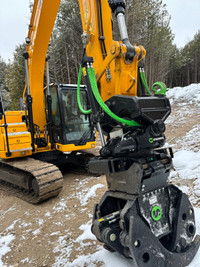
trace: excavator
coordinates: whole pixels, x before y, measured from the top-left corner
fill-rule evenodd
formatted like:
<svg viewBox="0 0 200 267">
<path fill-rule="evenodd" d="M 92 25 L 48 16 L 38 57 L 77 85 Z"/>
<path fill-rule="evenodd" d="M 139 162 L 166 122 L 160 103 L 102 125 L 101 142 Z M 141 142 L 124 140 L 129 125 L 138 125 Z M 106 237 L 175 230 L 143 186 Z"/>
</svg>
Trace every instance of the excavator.
<svg viewBox="0 0 200 267">
<path fill-rule="evenodd" d="M 43 1 L 35 0 L 33 6 L 28 35 L 25 40 L 26 42 L 26 50 L 23 55 L 25 60 L 26 83 L 23 95 L 23 103 L 24 109 L 17 111 L 4 111 L 2 99 L 0 97 L 0 172 L 1 188 L 22 199 L 31 203 L 36 204 L 58 195 L 62 189 L 63 185 L 63 175 L 58 167 L 66 163 L 84 165 L 88 158 L 88 154 L 84 153 L 80 155 L 79 151 L 92 148 L 96 146 L 95 135 L 90 116 L 79 112 L 76 97 L 76 85 L 62 84 L 50 84 L 49 73 L 49 67 L 47 51 L 57 12 L 60 4 L 60 0 Z M 80 99 L 86 109 L 88 105 L 87 90 L 85 86 L 80 86 Z M 44 69 L 46 69 L 46 86 L 44 89 Z"/>
<path fill-rule="evenodd" d="M 194 209 L 187 196 L 177 187 L 169 182 L 169 176 L 172 165 L 173 152 L 171 148 L 166 146 L 165 127 L 165 122 L 171 111 L 170 103 L 166 96 L 166 86 L 161 82 L 156 82 L 150 91 L 145 78 L 144 67 L 145 50 L 142 46 L 132 45 L 129 40 L 125 19 L 126 0 L 79 0 L 83 32 L 82 36 L 83 54 L 81 61 L 77 85 L 55 84 L 49 84 L 48 63 L 46 59 L 47 79 L 47 86 L 43 91 L 43 73 L 48 44 L 60 1 L 56 0 L 35 0 L 30 26 L 25 56 L 26 78 L 26 88 L 24 93 L 25 111 L 11 112 L 4 112 L 2 101 L 0 109 L 1 117 L 1 161 L 1 179 L 5 180 L 9 178 L 10 183 L 26 183 L 28 191 L 38 193 L 43 182 L 46 186 L 49 195 L 48 180 L 49 169 L 58 168 L 45 161 L 41 155 L 48 157 L 50 153 L 58 152 L 57 157 L 62 161 L 62 152 L 79 151 L 84 148 L 92 148 L 95 144 L 95 129 L 97 130 L 102 144 L 99 155 L 91 159 L 88 164 L 90 172 L 98 174 L 105 173 L 108 189 L 94 208 L 91 230 L 98 240 L 103 243 L 105 248 L 111 252 L 116 251 L 125 257 L 131 259 L 134 267 L 186 267 L 192 260 L 200 247 L 200 235 L 195 235 L 196 229 Z M 120 41 L 114 41 L 112 35 L 112 16 L 116 17 L 120 35 Z M 61 178 L 57 178 L 49 182 L 52 186 Z M 71 126 L 69 111 L 72 111 L 73 124 Z M 81 78 L 83 74 L 86 86 L 81 85 Z M 22 127 L 26 130 L 14 131 L 15 127 Z M 47 178 L 42 172 L 47 169 Z M 77 102 L 73 99 L 77 93 Z"/>
</svg>

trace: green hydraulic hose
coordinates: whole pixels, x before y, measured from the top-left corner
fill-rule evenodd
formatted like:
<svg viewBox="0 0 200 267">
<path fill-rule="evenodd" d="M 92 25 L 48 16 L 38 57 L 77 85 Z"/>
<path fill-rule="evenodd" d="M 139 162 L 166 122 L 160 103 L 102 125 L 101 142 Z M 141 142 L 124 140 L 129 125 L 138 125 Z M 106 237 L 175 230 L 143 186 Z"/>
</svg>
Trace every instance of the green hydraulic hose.
<svg viewBox="0 0 200 267">
<path fill-rule="evenodd" d="M 140 71 L 140 76 L 143 84 L 148 94 L 148 95 L 152 95 L 152 93 L 151 93 L 146 80 L 144 71 Z"/>
<path fill-rule="evenodd" d="M 151 89 L 154 93 L 155 94 L 165 95 L 166 93 L 166 85 L 162 82 L 157 82 L 153 84 L 152 89 Z M 143 84 L 148 94 L 148 95 L 152 95 L 152 93 L 151 93 L 149 88 L 145 77 L 145 73 L 143 69 L 140 69 L 140 76 Z M 156 88 L 158 85 L 159 89 L 157 90 Z"/>
<path fill-rule="evenodd" d="M 132 121 L 124 119 L 120 117 L 113 113 L 103 101 L 98 90 L 98 89 L 96 81 L 95 72 L 93 68 L 88 68 L 87 70 L 91 86 L 93 93 L 97 101 L 103 110 L 111 117 L 115 120 L 126 125 L 130 127 L 133 126 L 141 126 L 140 124 L 133 120 Z"/>
<path fill-rule="evenodd" d="M 158 82 L 154 83 L 152 87 L 152 92 L 153 90 L 155 94 L 159 94 L 166 95 L 166 89 L 167 91 L 166 85 L 162 82 Z M 159 90 L 156 89 L 156 86 L 159 86 Z"/>
<path fill-rule="evenodd" d="M 90 114 L 92 112 L 91 109 L 87 110 L 84 110 L 81 103 L 80 98 L 80 87 L 81 79 L 82 69 L 81 65 L 80 65 L 78 77 L 77 88 L 77 101 L 80 111 L 84 114 Z"/>
</svg>

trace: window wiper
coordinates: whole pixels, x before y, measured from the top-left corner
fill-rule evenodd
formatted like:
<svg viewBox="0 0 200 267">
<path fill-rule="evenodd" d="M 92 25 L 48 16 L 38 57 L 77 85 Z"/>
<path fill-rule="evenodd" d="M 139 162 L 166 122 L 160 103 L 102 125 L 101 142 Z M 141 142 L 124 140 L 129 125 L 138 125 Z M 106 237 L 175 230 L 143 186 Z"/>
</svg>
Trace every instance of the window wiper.
<svg viewBox="0 0 200 267">
<path fill-rule="evenodd" d="M 85 131 L 81 138 L 80 139 L 78 144 L 81 145 L 85 145 L 86 142 L 88 138 L 91 131 L 91 129 L 90 129 L 86 131 Z"/>
</svg>

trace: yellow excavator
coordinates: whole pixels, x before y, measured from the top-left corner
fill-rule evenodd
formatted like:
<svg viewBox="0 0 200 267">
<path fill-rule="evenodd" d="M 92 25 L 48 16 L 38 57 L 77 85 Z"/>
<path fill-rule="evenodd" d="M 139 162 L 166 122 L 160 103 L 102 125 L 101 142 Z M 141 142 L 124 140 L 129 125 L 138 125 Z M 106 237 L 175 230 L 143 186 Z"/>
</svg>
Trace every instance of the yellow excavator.
<svg viewBox="0 0 200 267">
<path fill-rule="evenodd" d="M 20 111 L 4 111 L 2 100 L 1 98 L 0 104 L 0 180 L 5 182 L 0 187 L 27 201 L 35 204 L 54 196 L 58 195 L 62 188 L 63 184 L 63 176 L 57 166 L 67 162 L 80 164 L 84 164 L 84 157 L 75 154 L 78 151 L 92 148 L 96 146 L 94 129 L 91 123 L 90 115 L 85 115 L 79 112 L 76 97 L 76 86 L 65 84 L 50 84 L 49 79 L 49 74 L 48 57 L 46 57 L 48 46 L 58 9 L 60 4 L 60 0 L 42 1 L 36 0 L 34 3 L 30 22 L 28 35 L 26 39 L 26 51 L 23 55 L 25 59 L 26 83 L 23 95 L 23 100 L 25 109 Z M 87 108 L 87 90 L 85 86 L 81 86 L 80 96 L 83 106 Z M 45 89 L 43 88 L 44 80 L 44 69 L 46 65 L 46 77 L 47 85 Z M 67 155 L 63 154 L 68 151 Z"/>
<path fill-rule="evenodd" d="M 78 151 L 95 146 L 95 129 L 98 131 L 102 145 L 99 156 L 95 157 L 89 161 L 90 172 L 97 173 L 105 173 L 108 189 L 102 197 L 99 203 L 95 205 L 91 230 L 100 242 L 104 243 L 104 247 L 112 252 L 117 251 L 125 257 L 131 259 L 134 267 L 185 267 L 192 261 L 200 245 L 200 236 L 195 234 L 196 230 L 194 210 L 187 196 L 180 189 L 168 182 L 172 161 L 173 153 L 172 149 L 165 146 L 165 121 L 171 111 L 170 103 L 165 95 L 166 87 L 162 82 L 156 82 L 150 91 L 145 78 L 143 61 L 146 52 L 142 46 L 132 45 L 129 41 L 125 20 L 125 14 L 126 4 L 125 0 L 79 0 L 83 31 L 82 37 L 83 51 L 77 86 L 61 84 L 49 84 L 48 57 L 46 61 L 47 79 L 47 86 L 43 91 L 43 73 L 47 49 L 60 1 L 56 0 L 35 0 L 32 15 L 28 37 L 26 41 L 27 49 L 24 55 L 26 71 L 26 86 L 24 94 L 25 111 L 4 112 L 2 100 L 0 106 L 1 119 L 0 123 L 1 129 L 0 142 L 1 146 L 0 179 L 23 188 L 37 197 L 37 202 L 56 194 L 60 190 L 62 177 L 57 167 L 49 162 L 52 154 L 58 161 L 62 161 L 63 152 Z M 116 16 L 121 41 L 114 41 L 112 35 L 112 13 Z M 81 75 L 85 76 L 86 86 L 81 86 Z M 27 195 L 33 199 L 33 195 Z"/>
</svg>

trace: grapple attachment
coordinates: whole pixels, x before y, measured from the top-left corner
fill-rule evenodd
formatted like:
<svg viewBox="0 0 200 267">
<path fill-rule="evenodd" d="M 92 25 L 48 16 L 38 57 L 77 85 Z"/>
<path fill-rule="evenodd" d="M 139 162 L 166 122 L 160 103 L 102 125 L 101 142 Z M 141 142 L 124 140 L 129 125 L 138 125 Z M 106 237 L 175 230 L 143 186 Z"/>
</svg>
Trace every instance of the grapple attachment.
<svg viewBox="0 0 200 267">
<path fill-rule="evenodd" d="M 92 232 L 96 235 L 97 239 L 105 244 L 105 248 L 111 251 L 117 251 L 124 256 L 133 260 L 133 267 L 175 267 L 173 266 L 183 267 L 187 266 L 193 259 L 199 247 L 200 241 L 200 236 L 195 237 L 195 221 L 193 208 L 185 194 L 181 192 L 178 188 L 172 185 L 154 190 L 139 196 L 132 196 L 110 191 L 106 192 L 100 202 L 95 208 L 94 217 L 92 228 Z"/>
<path fill-rule="evenodd" d="M 164 148 L 165 140 L 164 132 L 165 128 L 164 121 L 170 113 L 170 105 L 168 100 L 164 97 L 125 97 L 116 96 L 107 101 L 107 103 L 112 111 L 128 117 L 135 120 L 142 125 L 141 127 L 129 128 L 115 123 L 106 116 L 103 128 L 108 137 L 107 143 L 100 151 L 101 156 L 90 161 L 89 167 L 92 172 L 106 173 L 106 177 L 108 186 L 108 190 L 103 196 L 99 203 L 95 207 L 92 227 L 92 231 L 99 241 L 103 242 L 105 247 L 111 251 L 117 251 L 125 257 L 132 259 L 134 267 L 186 267 L 193 259 L 200 245 L 200 235 L 195 236 L 196 229 L 195 222 L 194 210 L 186 194 L 175 186 L 168 183 L 168 179 L 172 163 L 173 154 L 172 149 Z M 121 136 L 118 130 L 121 126 Z"/>
</svg>

